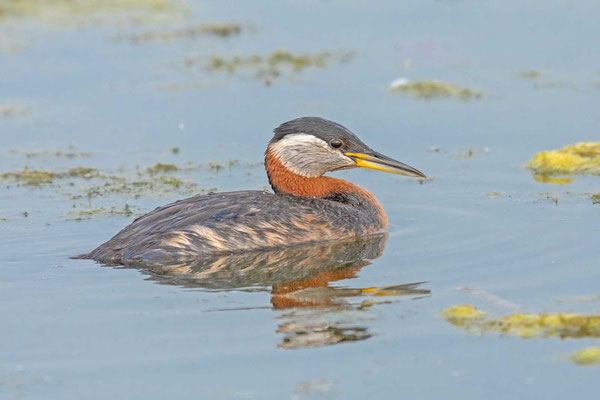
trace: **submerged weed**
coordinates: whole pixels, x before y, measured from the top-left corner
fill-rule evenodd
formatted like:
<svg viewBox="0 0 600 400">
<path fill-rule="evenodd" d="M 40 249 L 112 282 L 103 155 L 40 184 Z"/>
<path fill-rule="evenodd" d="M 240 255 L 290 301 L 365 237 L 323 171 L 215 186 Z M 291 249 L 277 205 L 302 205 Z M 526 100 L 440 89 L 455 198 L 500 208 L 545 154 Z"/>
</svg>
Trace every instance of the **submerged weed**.
<svg viewBox="0 0 600 400">
<path fill-rule="evenodd" d="M 154 166 L 146 168 L 146 172 L 151 175 L 155 175 L 161 173 L 165 173 L 178 171 L 179 169 L 176 165 L 172 164 L 165 164 L 159 162 L 154 165 Z"/>
<path fill-rule="evenodd" d="M 55 179 L 74 178 L 78 178 L 91 179 L 99 176 L 99 172 L 96 168 L 82 167 L 76 167 L 63 172 L 57 172 L 42 170 L 31 170 L 27 168 L 20 170 L 4 173 L 0 176 L 0 180 L 13 182 L 19 185 L 28 186 L 39 186 L 43 184 L 51 184 Z"/>
<path fill-rule="evenodd" d="M 242 31 L 242 24 L 231 22 L 215 22 L 198 25 L 195 25 L 173 30 L 162 30 L 148 31 L 136 33 L 127 36 L 119 35 L 115 38 L 119 40 L 123 38 L 133 43 L 139 43 L 155 41 L 165 42 L 182 39 L 192 39 L 204 35 L 210 35 L 223 38 L 240 35 Z"/>
<path fill-rule="evenodd" d="M 230 57 L 226 57 L 215 55 L 205 67 L 210 71 L 222 71 L 234 73 L 241 69 L 253 71 L 256 77 L 263 79 L 268 83 L 272 79 L 280 76 L 287 69 L 297 72 L 310 68 L 324 68 L 331 62 L 335 61 L 340 62 L 348 62 L 352 57 L 352 53 L 335 53 L 326 51 L 317 53 L 293 53 L 286 50 L 278 49 L 265 56 L 256 54 L 247 56 L 237 55 Z M 195 59 L 188 59 L 186 63 L 189 67 L 193 65 L 198 61 Z"/>
<path fill-rule="evenodd" d="M 85 209 L 78 210 L 69 212 L 68 215 L 69 219 L 81 220 L 84 219 L 89 219 L 95 216 L 101 215 L 118 216 L 130 216 L 135 215 L 128 203 L 125 206 L 121 208 L 116 207 L 106 208 L 102 207 Z"/>
<path fill-rule="evenodd" d="M 538 153 L 524 165 L 538 174 L 549 176 L 565 174 L 591 174 L 596 175 L 600 174 L 600 142 L 582 142 L 570 145 L 558 150 L 544 151 Z"/>
<path fill-rule="evenodd" d="M 462 87 L 452 83 L 437 81 L 438 80 L 428 81 L 410 81 L 405 78 L 400 78 L 393 81 L 389 87 L 389 91 L 402 93 L 410 95 L 414 98 L 428 100 L 440 98 L 456 98 L 462 101 L 468 101 L 474 99 L 480 99 L 484 97 L 484 93 L 482 92 Z"/>
<path fill-rule="evenodd" d="M 541 78 L 544 74 L 542 71 L 538 70 L 523 70 L 525 71 L 521 71 L 514 73 L 514 76 L 520 78 L 527 79 L 531 79 L 533 80 Z"/>
<path fill-rule="evenodd" d="M 12 101 L 0 101 L 0 117 L 6 118 L 23 116 L 27 114 L 31 111 L 31 106 L 20 102 Z M 0 11 L 0 17 L 1 15 L 1 9 Z"/>
<path fill-rule="evenodd" d="M 27 18 L 34 18 L 53 23 L 71 23 L 83 20 L 90 20 L 97 21 L 102 18 L 113 21 L 118 16 L 123 16 L 128 20 L 136 23 L 157 21 L 181 16 L 186 8 L 182 0 L 54 0 L 50 1 L 38 0 L 5 0 L 0 3 L 0 20 Z"/>
<path fill-rule="evenodd" d="M 26 186 L 39 186 L 45 184 L 52 183 L 56 177 L 56 173 L 48 171 L 40 170 L 34 170 L 24 169 L 11 172 L 3 173 L 0 177 L 3 181 L 12 181 L 18 184 Z"/>
<path fill-rule="evenodd" d="M 493 333 L 516 336 L 523 338 L 542 337 L 576 338 L 587 337 L 600 337 L 600 315 L 585 315 L 576 313 L 536 314 L 521 314 L 517 313 L 495 318 L 488 318 L 486 314 L 471 305 L 462 305 L 448 308 L 443 313 L 446 320 L 454 326 L 464 328 L 467 332 L 476 334 Z"/>
<path fill-rule="evenodd" d="M 600 364 L 600 347 L 589 347 L 578 351 L 571 355 L 570 359 L 576 364 L 584 366 L 589 366 L 596 365 Z"/>
</svg>

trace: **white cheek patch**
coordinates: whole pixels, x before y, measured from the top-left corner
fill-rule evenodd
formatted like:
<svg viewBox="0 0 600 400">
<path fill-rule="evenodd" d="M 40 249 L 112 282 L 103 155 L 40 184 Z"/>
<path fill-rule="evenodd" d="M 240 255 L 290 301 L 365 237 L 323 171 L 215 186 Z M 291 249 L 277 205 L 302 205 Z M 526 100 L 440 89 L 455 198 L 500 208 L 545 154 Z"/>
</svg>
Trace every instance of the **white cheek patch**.
<svg viewBox="0 0 600 400">
<path fill-rule="evenodd" d="M 299 133 L 287 135 L 279 141 L 270 145 L 270 148 L 272 152 L 286 168 L 297 174 L 307 177 L 317 177 L 322 175 L 326 172 L 342 168 L 352 167 L 356 164 L 340 152 L 330 147 L 328 143 L 312 135 Z"/>
</svg>

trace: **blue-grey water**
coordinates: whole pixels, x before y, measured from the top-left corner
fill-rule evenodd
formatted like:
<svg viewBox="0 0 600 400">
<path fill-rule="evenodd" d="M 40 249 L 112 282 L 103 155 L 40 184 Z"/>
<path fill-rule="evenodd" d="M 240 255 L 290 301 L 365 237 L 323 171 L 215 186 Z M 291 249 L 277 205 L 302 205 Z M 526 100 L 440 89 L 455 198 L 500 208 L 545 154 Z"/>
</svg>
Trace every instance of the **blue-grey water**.
<svg viewBox="0 0 600 400">
<path fill-rule="evenodd" d="M 0 399 L 200 398 L 205 399 L 414 398 L 421 399 L 592 398 L 599 367 L 581 367 L 568 360 L 571 353 L 600 343 L 595 338 L 523 338 L 493 333 L 474 335 L 448 323 L 440 313 L 456 304 L 472 304 L 498 317 L 514 312 L 598 314 L 600 209 L 589 197 L 600 190 L 598 176 L 576 176 L 568 186 L 537 182 L 522 165 L 537 152 L 600 138 L 600 3 L 592 0 L 511 1 L 226 1 L 150 2 L 75 2 L 89 5 L 75 11 L 56 0 L 13 11 L 14 1 L 0 1 L 0 102 L 7 111 L 0 114 L 0 174 L 23 169 L 57 171 L 83 166 L 136 179 L 157 162 L 174 164 L 185 170 L 165 175 L 198 185 L 197 189 L 153 190 L 86 196 L 93 179 L 67 178 L 31 187 L 5 178 L 0 191 Z M 135 216 L 85 210 L 123 210 L 126 204 L 136 215 L 201 190 L 262 189 L 269 185 L 260 162 L 272 129 L 284 120 L 315 114 L 344 124 L 375 149 L 423 170 L 431 179 L 424 182 L 363 169 L 334 173 L 368 189 L 382 201 L 391 223 L 382 256 L 319 275 L 322 284 L 288 294 L 277 285 L 309 280 L 302 267 L 298 278 L 254 279 L 257 275 L 230 275 L 178 281 L 187 273 L 114 268 L 67 257 L 94 249 L 131 221 Z M 212 56 L 268 54 L 278 48 L 295 53 L 352 53 L 352 57 L 330 60 L 326 66 L 295 71 L 286 67 L 267 85 L 252 66 L 229 73 L 205 69 Z M 416 80 L 443 80 L 486 93 L 484 99 L 418 99 L 388 90 L 389 83 L 400 77 Z M 223 38 L 206 33 L 167 40 L 131 40 L 134 33 L 167 32 L 222 21 L 241 23 L 241 34 Z M 383 297 L 349 289 L 409 285 Z M 543 72 L 533 80 L 516 75 L 529 69 Z M 323 265 L 310 259 L 316 270 Z"/>
</svg>

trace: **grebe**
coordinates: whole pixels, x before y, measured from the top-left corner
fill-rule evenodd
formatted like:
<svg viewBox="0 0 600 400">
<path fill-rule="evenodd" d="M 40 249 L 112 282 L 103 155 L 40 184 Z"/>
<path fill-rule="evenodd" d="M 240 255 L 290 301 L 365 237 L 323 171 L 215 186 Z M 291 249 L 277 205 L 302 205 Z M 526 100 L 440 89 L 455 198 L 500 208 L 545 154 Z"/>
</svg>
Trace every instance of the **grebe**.
<svg viewBox="0 0 600 400">
<path fill-rule="evenodd" d="M 388 224 L 388 219 L 382 206 L 374 196 L 364 189 L 345 180 L 323 176 L 326 172 L 361 167 L 416 177 L 425 178 L 424 174 L 414 168 L 373 151 L 348 129 L 332 121 L 315 117 L 304 117 L 285 122 L 276 128 L 265 153 L 265 167 L 273 193 L 261 191 L 239 191 L 198 195 L 160 207 L 138 218 L 108 241 L 89 253 L 75 258 L 88 258 L 107 264 L 137 265 L 166 263 L 193 259 L 208 253 L 232 253 L 298 245 L 303 243 L 352 238 L 384 231 Z"/>
</svg>

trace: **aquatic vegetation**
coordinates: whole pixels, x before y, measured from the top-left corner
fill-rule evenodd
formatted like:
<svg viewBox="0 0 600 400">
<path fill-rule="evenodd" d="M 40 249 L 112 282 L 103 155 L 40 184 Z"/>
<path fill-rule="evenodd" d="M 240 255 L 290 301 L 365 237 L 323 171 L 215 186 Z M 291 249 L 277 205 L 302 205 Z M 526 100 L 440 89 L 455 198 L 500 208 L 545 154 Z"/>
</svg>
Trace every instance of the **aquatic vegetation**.
<svg viewBox="0 0 600 400">
<path fill-rule="evenodd" d="M 197 184 L 190 182 L 185 182 L 179 178 L 173 177 L 158 176 L 150 179 L 145 179 L 131 180 L 121 176 L 109 176 L 103 183 L 94 185 L 84 189 L 85 197 L 89 199 L 102 196 L 115 195 L 137 198 L 144 196 L 148 196 L 159 197 L 171 195 L 175 192 L 182 194 L 191 194 L 199 191 Z M 71 196 L 74 199 L 82 197 L 79 193 Z"/>
<path fill-rule="evenodd" d="M 549 176 L 565 174 L 600 174 L 600 142 L 581 142 L 573 145 L 570 145 L 558 150 L 544 151 L 538 153 L 524 165 L 538 174 Z"/>
<path fill-rule="evenodd" d="M 569 184 L 573 182 L 573 178 L 563 177 L 554 177 L 545 173 L 543 174 L 533 173 L 533 177 L 536 182 L 562 185 Z"/>
<path fill-rule="evenodd" d="M 215 22 L 190 26 L 183 28 L 172 30 L 160 30 L 140 32 L 129 35 L 124 38 L 134 43 L 139 43 L 151 41 L 160 41 L 164 42 L 182 39 L 189 39 L 204 35 L 210 35 L 223 38 L 240 35 L 242 31 L 242 24 L 231 22 Z M 118 40 L 123 38 L 123 35 L 118 35 L 116 39 Z"/>
<path fill-rule="evenodd" d="M 82 209 L 68 212 L 69 219 L 81 220 L 85 219 L 89 219 L 93 217 L 98 215 L 121 216 L 130 216 L 135 215 L 128 203 L 122 208 L 115 207 L 107 208 L 102 207 L 94 208 Z"/>
<path fill-rule="evenodd" d="M 475 308 L 474 306 L 466 304 L 467 305 L 459 305 L 450 307 L 442 312 L 447 321 L 453 324 L 453 325 L 462 327 L 470 325 L 486 316 L 487 314 Z"/>
<path fill-rule="evenodd" d="M 136 22 L 158 20 L 182 15 L 186 8 L 183 1 L 177 0 L 54 0 L 50 1 L 44 0 L 5 0 L 0 3 L 0 20 L 23 18 L 35 18 L 45 21 L 57 23 L 72 23 L 78 20 L 92 18 L 96 21 L 100 18 L 109 16 L 113 18 L 117 15 L 123 15 Z"/>
<path fill-rule="evenodd" d="M 448 308 L 443 313 L 446 320 L 454 326 L 464 328 L 467 332 L 476 334 L 495 333 L 506 335 L 517 336 L 522 338 L 543 337 L 575 338 L 586 337 L 600 337 L 600 315 L 584 315 L 576 313 L 536 314 L 526 314 L 516 313 L 501 317 L 491 318 L 486 317 L 486 314 L 471 305 L 461 305 Z"/>
<path fill-rule="evenodd" d="M 517 77 L 527 79 L 531 79 L 533 80 L 541 78 L 544 74 L 542 71 L 538 70 L 523 70 L 525 71 L 520 71 L 515 73 L 514 76 Z"/>
<path fill-rule="evenodd" d="M 570 360 L 579 365 L 586 366 L 596 365 L 600 364 L 600 347 L 589 347 L 578 351 L 571 355 Z"/>
<path fill-rule="evenodd" d="M 19 185 L 28 186 L 38 186 L 51 183 L 56 179 L 73 178 L 79 178 L 90 179 L 99 176 L 99 172 L 96 168 L 82 167 L 75 167 L 63 172 L 56 172 L 36 169 L 32 170 L 25 168 L 25 169 L 4 173 L 0 175 L 0 180 L 13 182 Z"/>
<path fill-rule="evenodd" d="M 67 151 L 59 150 L 53 152 L 49 151 L 26 152 L 24 155 L 27 158 L 59 158 L 69 159 L 89 157 L 93 155 L 88 152 L 79 152 L 74 150 L 73 148 L 69 148 Z"/>
<path fill-rule="evenodd" d="M 462 158 L 465 159 L 474 157 L 479 155 L 486 154 L 491 152 L 491 150 L 488 146 L 483 148 L 470 148 L 458 154 L 457 155 L 458 158 Z"/>
<path fill-rule="evenodd" d="M 99 176 L 99 172 L 96 168 L 82 167 L 78 167 L 72 168 L 67 171 L 67 173 L 57 175 L 62 178 L 65 177 L 78 177 L 88 179 Z"/>
<path fill-rule="evenodd" d="M 69 178 L 82 178 L 89 179 L 98 176 L 98 172 L 95 168 L 81 167 L 76 167 L 63 172 L 57 172 L 42 170 L 31 170 L 26 168 L 21 170 L 3 173 L 0 177 L 0 180 L 11 181 L 21 185 L 30 186 L 38 186 L 47 183 L 52 183 L 54 179 Z"/>
<path fill-rule="evenodd" d="M 172 164 L 165 164 L 159 162 L 154 165 L 154 166 L 146 168 L 146 172 L 152 175 L 153 175 L 161 173 L 165 173 L 178 171 L 179 169 L 176 165 Z"/>
<path fill-rule="evenodd" d="M 600 192 L 592 195 L 591 194 L 591 199 L 593 204 L 600 204 Z"/>
<path fill-rule="evenodd" d="M 223 168 L 223 167 L 220 162 L 214 161 L 210 161 L 208 165 L 210 170 L 217 172 Z"/>
<path fill-rule="evenodd" d="M 57 177 L 55 173 L 49 171 L 39 170 L 32 170 L 25 169 L 11 172 L 7 172 L 0 175 L 0 179 L 4 181 L 13 181 L 18 184 L 26 186 L 37 186 L 48 183 L 52 183 L 54 178 Z"/>
<path fill-rule="evenodd" d="M 452 83 L 444 82 L 435 80 L 429 81 L 410 81 L 405 78 L 398 78 L 389 85 L 389 91 L 407 94 L 419 99 L 430 100 L 440 98 L 456 98 L 462 101 L 468 101 L 474 99 L 480 99 L 484 97 L 484 93 L 482 92 L 462 87 Z"/>
<path fill-rule="evenodd" d="M 0 118 L 2 117 L 6 118 L 13 117 L 23 116 L 27 114 L 31 111 L 31 106 L 27 104 L 15 101 L 0 101 Z"/>
<path fill-rule="evenodd" d="M 226 57 L 214 55 L 206 67 L 209 71 L 222 71 L 233 73 L 241 69 L 250 70 L 254 72 L 257 77 L 265 79 L 272 79 L 280 76 L 285 68 L 290 69 L 296 72 L 300 72 L 308 68 L 324 68 L 331 62 L 335 61 L 340 62 L 348 62 L 352 57 L 352 53 L 335 53 L 327 51 L 309 54 L 305 53 L 296 54 L 286 50 L 278 49 L 265 56 L 257 54 L 245 56 L 239 55 L 235 55 L 231 57 Z M 189 59 L 185 62 L 189 66 L 193 65 L 198 61 L 195 59 Z"/>
</svg>

